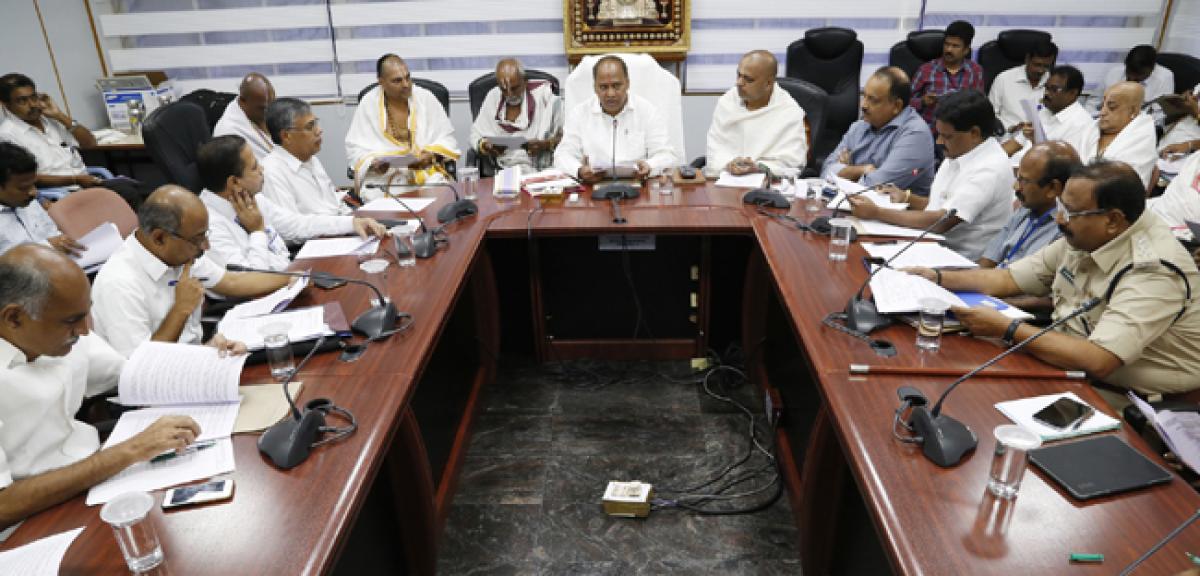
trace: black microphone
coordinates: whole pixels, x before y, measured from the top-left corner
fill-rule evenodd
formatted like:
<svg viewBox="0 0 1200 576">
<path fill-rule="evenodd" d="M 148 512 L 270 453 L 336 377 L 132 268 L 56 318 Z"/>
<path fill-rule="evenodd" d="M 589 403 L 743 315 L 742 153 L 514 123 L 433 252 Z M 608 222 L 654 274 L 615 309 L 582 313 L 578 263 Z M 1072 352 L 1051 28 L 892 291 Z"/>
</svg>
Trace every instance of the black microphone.
<svg viewBox="0 0 1200 576">
<path fill-rule="evenodd" d="M 287 276 L 312 278 L 315 283 L 320 280 L 330 280 L 363 285 L 368 287 L 376 294 L 377 304 L 362 313 L 351 323 L 351 327 L 373 340 L 389 336 L 398 331 L 396 327 L 396 320 L 400 317 L 408 317 L 407 313 L 399 313 L 392 302 L 386 299 L 379 288 L 370 283 L 363 280 L 333 275 L 323 272 L 306 272 L 278 271 L 266 269 L 258 269 L 236 264 L 226 264 L 226 270 L 237 272 L 252 272 Z"/>
<path fill-rule="evenodd" d="M 923 406 L 914 406 L 906 426 L 913 432 L 915 441 L 922 444 L 923 455 L 941 467 L 950 467 L 959 463 L 965 454 L 976 447 L 977 441 L 975 434 L 964 424 L 946 415 L 941 414 L 941 408 L 948 395 L 963 382 L 1011 354 L 1021 349 L 1047 332 L 1072 319 L 1096 307 L 1102 302 L 1102 298 L 1093 298 L 1084 302 L 1068 315 L 1053 322 L 1049 325 L 959 378 L 942 393 L 932 410 L 928 410 Z"/>
<path fill-rule="evenodd" d="M 454 186 L 448 183 L 435 183 L 426 185 L 426 187 L 447 187 L 451 189 L 454 194 L 454 202 L 449 203 L 439 209 L 437 216 L 438 221 L 443 224 L 455 221 L 478 213 L 478 207 L 476 203 L 469 199 L 462 199 Z"/>
<path fill-rule="evenodd" d="M 821 216 L 813 219 L 809 226 L 818 233 L 828 235 L 832 229 L 829 220 L 837 216 L 842 204 L 847 201 L 850 196 L 855 196 L 871 189 L 867 188 L 861 191 L 853 193 L 843 193 L 841 198 L 834 205 L 830 216 Z M 913 184 L 929 169 L 927 168 L 914 169 L 912 172 Z"/>
<path fill-rule="evenodd" d="M 603 186 L 594 186 L 591 196 L 592 200 L 603 200 L 607 199 L 614 200 L 614 223 L 624 223 L 625 219 L 621 217 L 615 200 L 637 198 L 640 194 L 640 188 L 627 184 L 617 182 L 616 160 L 618 119 L 613 116 L 612 121 L 613 130 L 612 136 L 611 182 Z"/>
<path fill-rule="evenodd" d="M 307 408 L 302 412 L 298 409 L 288 389 L 289 384 L 322 345 L 326 337 L 322 334 L 315 345 L 287 376 L 283 382 L 283 391 L 290 408 L 290 416 L 273 425 L 264 432 L 257 443 L 260 452 L 266 456 L 277 466 L 284 469 L 291 469 L 303 462 L 308 456 L 312 446 L 325 423 L 324 413 L 320 410 Z"/>
<path fill-rule="evenodd" d="M 758 163 L 757 166 L 765 175 L 765 179 L 762 187 L 754 189 L 746 193 L 741 200 L 746 204 L 765 206 L 775 208 L 790 208 L 790 202 L 780 193 L 771 188 L 771 184 L 773 176 L 768 166 L 762 163 Z"/>
<path fill-rule="evenodd" d="M 1128 576 L 1136 568 L 1160 549 L 1170 542 L 1200 517 L 1200 510 L 1199 509 L 1140 557 L 1120 572 L 1119 576 Z"/>
<path fill-rule="evenodd" d="M 416 217 L 420 225 L 421 233 L 413 235 L 413 245 L 412 252 L 416 257 L 424 259 L 432 257 L 437 251 L 439 243 L 438 239 L 444 230 L 443 226 L 432 230 L 428 229 L 422 217 L 408 206 L 400 197 L 392 195 L 388 192 L 384 192 L 388 197 L 396 201 Z M 394 243 L 399 256 L 408 256 L 408 248 L 403 246 L 396 237 Z M 441 211 L 439 211 L 439 220 L 441 217 Z M 444 209 L 453 205 L 447 205 Z"/>
<path fill-rule="evenodd" d="M 936 227 L 956 215 L 957 209 L 951 208 L 933 223 L 925 228 L 919 235 L 910 241 L 899 251 L 870 273 L 868 277 L 850 300 L 845 308 L 846 320 L 846 325 L 852 329 L 864 333 L 868 333 L 891 323 L 890 319 L 878 313 L 873 300 L 864 300 L 862 296 L 870 281 L 880 270 L 887 267 L 902 254 L 931 232 Z"/>
</svg>

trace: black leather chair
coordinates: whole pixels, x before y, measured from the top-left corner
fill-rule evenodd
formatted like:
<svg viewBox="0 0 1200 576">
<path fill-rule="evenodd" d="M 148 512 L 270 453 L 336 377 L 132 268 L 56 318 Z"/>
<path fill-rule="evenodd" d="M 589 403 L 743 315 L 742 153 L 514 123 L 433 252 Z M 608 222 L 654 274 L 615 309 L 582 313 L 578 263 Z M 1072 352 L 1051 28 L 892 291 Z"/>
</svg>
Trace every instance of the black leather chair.
<svg viewBox="0 0 1200 576">
<path fill-rule="evenodd" d="M 822 127 L 812 129 L 821 135 L 813 138 L 811 145 L 814 158 L 822 160 L 831 152 L 850 125 L 857 120 L 859 112 L 859 86 L 864 47 L 854 31 L 845 28 L 827 27 L 808 30 L 803 38 L 789 45 L 786 55 L 786 76 L 807 81 L 823 89 L 828 95 Z"/>
<path fill-rule="evenodd" d="M 1174 93 L 1178 94 L 1192 90 L 1200 81 L 1200 59 L 1187 54 L 1177 53 L 1160 52 L 1157 57 L 1157 63 L 1162 66 L 1171 70 L 1174 75 Z"/>
<path fill-rule="evenodd" d="M 213 91 L 208 89 L 198 89 L 181 97 L 180 100 L 191 102 L 201 107 L 204 112 L 210 132 L 214 129 L 229 103 L 237 98 L 237 94 Z"/>
<path fill-rule="evenodd" d="M 497 84 L 494 71 L 481 76 L 470 83 L 468 87 L 468 94 L 472 120 L 477 117 L 483 102 L 487 95 Z M 493 158 L 480 156 L 472 149 L 467 151 L 465 161 L 467 166 L 477 166 L 480 170 L 480 177 L 490 177 L 496 173 L 498 168 Z M 525 72 L 527 81 L 532 80 L 544 80 L 550 83 L 552 91 L 557 95 L 561 94 L 559 80 L 551 74 L 535 69 L 527 69 Z"/>
<path fill-rule="evenodd" d="M 802 175 L 808 177 L 819 175 L 821 166 L 826 156 L 818 156 L 814 147 L 810 144 L 821 140 L 827 127 L 825 121 L 829 96 L 827 92 L 816 84 L 800 79 L 785 77 L 781 77 L 776 79 L 780 87 L 787 91 L 796 102 L 805 112 L 805 116 L 808 127 L 808 142 L 810 143 L 806 165 Z"/>
<path fill-rule="evenodd" d="M 428 90 L 436 97 L 441 104 L 448 117 L 449 115 L 450 98 L 448 89 L 442 84 L 436 81 L 423 78 L 419 78 L 413 77 L 412 81 L 414 85 L 419 86 Z M 361 90 L 358 95 L 360 101 L 370 90 L 378 86 L 378 82 L 372 82 Z"/>
<path fill-rule="evenodd" d="M 906 40 L 896 43 L 891 49 L 889 55 L 889 65 L 901 68 L 911 79 L 922 64 L 940 57 L 943 53 L 943 46 L 945 34 L 943 30 L 918 30 L 909 33 Z"/>
<path fill-rule="evenodd" d="M 986 42 L 979 49 L 976 60 L 984 70 L 985 76 L 985 94 L 989 92 L 994 79 L 1002 72 L 1011 68 L 1024 64 L 1026 55 L 1037 41 L 1042 40 L 1050 41 L 1052 37 L 1049 33 L 1037 30 L 1019 29 L 1013 29 L 1001 32 L 996 40 Z"/>
<path fill-rule="evenodd" d="M 212 137 L 203 108 L 191 102 L 178 101 L 157 109 L 146 118 L 143 125 L 143 138 L 146 150 L 169 181 L 187 188 L 198 194 L 203 189 L 196 164 L 198 148 Z"/>
</svg>

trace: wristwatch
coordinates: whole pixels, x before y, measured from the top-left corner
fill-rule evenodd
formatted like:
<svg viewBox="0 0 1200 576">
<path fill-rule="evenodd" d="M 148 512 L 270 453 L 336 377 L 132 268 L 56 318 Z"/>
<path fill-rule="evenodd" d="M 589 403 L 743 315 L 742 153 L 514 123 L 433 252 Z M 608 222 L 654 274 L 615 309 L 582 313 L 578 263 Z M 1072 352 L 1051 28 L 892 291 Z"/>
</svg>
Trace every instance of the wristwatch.
<svg viewBox="0 0 1200 576">
<path fill-rule="evenodd" d="M 1011 347 L 1015 344 L 1014 339 L 1018 328 L 1022 325 L 1023 321 L 1019 319 L 1014 319 L 1008 327 L 1002 338 L 1002 340 L 1006 346 Z"/>
</svg>

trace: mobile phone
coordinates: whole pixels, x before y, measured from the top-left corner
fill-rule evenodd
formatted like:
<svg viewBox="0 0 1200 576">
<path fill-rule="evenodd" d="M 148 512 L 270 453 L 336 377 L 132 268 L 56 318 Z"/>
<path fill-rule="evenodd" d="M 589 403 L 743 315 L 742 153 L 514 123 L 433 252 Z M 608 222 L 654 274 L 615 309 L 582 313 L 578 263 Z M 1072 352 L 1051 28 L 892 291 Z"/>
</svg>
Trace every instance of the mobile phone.
<svg viewBox="0 0 1200 576">
<path fill-rule="evenodd" d="M 207 482 L 173 488 L 166 491 L 162 503 L 164 509 L 223 500 L 228 499 L 232 496 L 234 484 L 232 479 L 220 479 Z"/>
<path fill-rule="evenodd" d="M 1093 415 L 1095 409 L 1089 405 L 1079 402 L 1068 397 L 1061 397 L 1033 415 L 1034 420 L 1056 429 L 1062 430 L 1074 428 Z"/>
</svg>

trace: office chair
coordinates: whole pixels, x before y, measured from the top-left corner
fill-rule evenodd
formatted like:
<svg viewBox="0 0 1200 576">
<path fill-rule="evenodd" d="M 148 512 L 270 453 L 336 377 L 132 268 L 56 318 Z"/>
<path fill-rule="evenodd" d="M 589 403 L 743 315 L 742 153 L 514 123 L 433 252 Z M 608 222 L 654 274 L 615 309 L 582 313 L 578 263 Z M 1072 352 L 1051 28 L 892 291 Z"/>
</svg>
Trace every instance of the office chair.
<svg viewBox="0 0 1200 576">
<path fill-rule="evenodd" d="M 230 102 L 234 101 L 239 96 L 233 93 L 219 92 L 207 89 L 199 89 L 182 96 L 179 100 L 195 103 L 203 109 L 210 133 L 214 130 L 216 125 Z"/>
<path fill-rule="evenodd" d="M 1200 59 L 1190 55 L 1181 53 L 1159 52 L 1156 60 L 1158 64 L 1172 71 L 1175 84 L 1173 89 L 1175 94 L 1179 94 L 1190 91 L 1200 82 Z"/>
<path fill-rule="evenodd" d="M 901 68 L 911 79 L 922 64 L 940 57 L 943 53 L 944 31 L 930 29 L 913 31 L 909 33 L 906 39 L 895 44 L 891 49 L 889 55 L 889 65 Z"/>
<path fill-rule="evenodd" d="M 483 102 L 490 90 L 498 84 L 494 72 L 490 72 L 473 80 L 468 87 L 468 93 L 472 122 L 478 115 Z M 480 177 L 491 177 L 498 171 L 493 157 L 479 156 L 473 148 L 466 151 L 465 161 L 467 166 L 477 166 L 480 170 Z M 561 95 L 559 81 L 554 75 L 542 71 L 528 68 L 525 72 L 527 82 L 542 80 L 548 81 L 554 94 Z"/>
<path fill-rule="evenodd" d="M 787 77 L 778 77 L 777 82 L 797 103 L 805 112 L 805 121 L 807 130 L 806 139 L 809 144 L 808 155 L 806 166 L 801 175 L 805 177 L 813 177 L 818 176 L 825 157 L 816 155 L 812 144 L 822 138 L 825 134 L 826 109 L 829 98 L 828 93 L 819 86 L 808 81 Z"/>
<path fill-rule="evenodd" d="M 146 150 L 171 183 L 183 186 L 199 194 L 203 187 L 200 181 L 196 162 L 198 148 L 212 137 L 202 108 L 192 102 L 178 101 L 156 109 L 146 118 L 143 125 L 143 138 Z"/>
<path fill-rule="evenodd" d="M 448 89 L 441 83 L 433 80 L 413 77 L 412 82 L 415 86 L 419 86 L 431 92 L 438 100 L 447 116 L 449 116 L 450 97 Z M 361 90 L 357 96 L 360 101 L 370 90 L 378 86 L 378 82 L 372 82 Z"/>
<path fill-rule="evenodd" d="M 983 68 L 985 75 L 985 94 L 989 93 L 993 81 L 1001 72 L 1024 64 L 1026 56 L 1033 44 L 1042 39 L 1049 41 L 1053 38 L 1049 33 L 1037 30 L 1015 29 L 1002 31 L 996 39 L 986 42 L 980 47 L 975 60 Z"/>
<path fill-rule="evenodd" d="M 835 27 L 809 29 L 802 38 L 789 45 L 786 55 L 786 76 L 807 81 L 821 88 L 828 94 L 822 128 L 819 135 L 811 140 L 812 157 L 821 161 L 835 148 L 841 136 L 859 116 L 859 86 L 864 47 L 853 30 Z"/>
<path fill-rule="evenodd" d="M 59 229 L 70 237 L 78 239 L 105 222 L 111 222 L 116 225 L 122 237 L 126 237 L 136 229 L 138 223 L 137 216 L 129 205 L 121 196 L 106 188 L 85 188 L 77 191 L 50 206 L 47 212 Z"/>
</svg>

